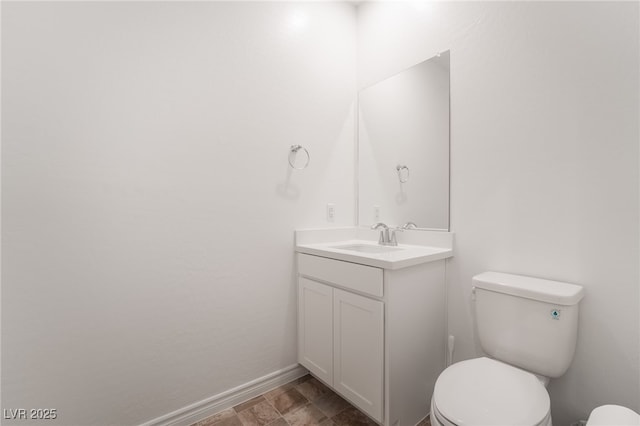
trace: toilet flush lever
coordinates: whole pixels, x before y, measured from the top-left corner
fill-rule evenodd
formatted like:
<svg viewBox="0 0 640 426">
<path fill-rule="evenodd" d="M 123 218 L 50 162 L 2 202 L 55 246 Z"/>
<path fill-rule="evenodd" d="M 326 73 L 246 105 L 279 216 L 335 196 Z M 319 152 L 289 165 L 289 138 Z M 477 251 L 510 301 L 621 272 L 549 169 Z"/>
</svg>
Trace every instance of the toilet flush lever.
<svg viewBox="0 0 640 426">
<path fill-rule="evenodd" d="M 474 287 L 476 286 L 472 287 L 471 298 L 472 301 L 475 301 L 476 299 L 476 287 Z"/>
</svg>

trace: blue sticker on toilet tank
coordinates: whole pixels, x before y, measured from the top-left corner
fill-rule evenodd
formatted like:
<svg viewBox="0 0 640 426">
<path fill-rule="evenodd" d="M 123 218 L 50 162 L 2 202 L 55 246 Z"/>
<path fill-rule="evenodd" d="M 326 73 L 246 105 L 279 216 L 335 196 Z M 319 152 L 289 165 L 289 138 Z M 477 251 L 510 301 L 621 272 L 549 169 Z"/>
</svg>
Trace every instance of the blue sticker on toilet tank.
<svg viewBox="0 0 640 426">
<path fill-rule="evenodd" d="M 558 309 L 552 309 L 551 312 L 551 317 L 554 319 L 559 320 L 560 314 L 561 311 Z"/>
</svg>

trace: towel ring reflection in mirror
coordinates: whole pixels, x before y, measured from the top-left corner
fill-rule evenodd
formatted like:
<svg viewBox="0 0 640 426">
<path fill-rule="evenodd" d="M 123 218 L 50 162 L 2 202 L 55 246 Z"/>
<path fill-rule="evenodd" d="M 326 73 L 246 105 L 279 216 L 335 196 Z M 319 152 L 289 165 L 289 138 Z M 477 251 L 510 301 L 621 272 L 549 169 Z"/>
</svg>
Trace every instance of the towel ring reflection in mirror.
<svg viewBox="0 0 640 426">
<path fill-rule="evenodd" d="M 397 165 L 396 168 L 398 175 L 398 176 L 400 183 L 404 183 L 408 182 L 410 175 L 409 168 L 405 165 Z"/>
<path fill-rule="evenodd" d="M 298 170 L 302 170 L 306 168 L 310 161 L 310 155 L 307 149 L 300 145 L 292 145 L 290 148 L 290 152 L 288 158 L 289 165 L 294 169 Z M 297 155 L 300 150 L 304 151 L 306 158 L 302 166 L 298 167 L 296 165 L 296 159 Z"/>
</svg>

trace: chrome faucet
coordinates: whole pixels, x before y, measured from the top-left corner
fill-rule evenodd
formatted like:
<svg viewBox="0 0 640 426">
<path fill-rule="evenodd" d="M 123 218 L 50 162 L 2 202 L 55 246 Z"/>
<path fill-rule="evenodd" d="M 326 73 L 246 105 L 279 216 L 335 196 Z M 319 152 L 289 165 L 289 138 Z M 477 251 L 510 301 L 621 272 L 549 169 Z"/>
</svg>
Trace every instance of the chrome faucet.
<svg viewBox="0 0 640 426">
<path fill-rule="evenodd" d="M 417 226 L 414 222 L 410 221 L 406 223 L 399 229 L 405 230 L 410 229 L 416 229 L 417 227 Z"/>
<path fill-rule="evenodd" d="M 389 229 L 387 225 L 381 222 L 380 222 L 371 226 L 372 231 L 373 230 L 380 230 L 380 232 L 378 244 L 383 245 L 387 245 L 389 241 Z"/>
<path fill-rule="evenodd" d="M 371 229 L 376 230 L 380 230 L 380 234 L 378 244 L 388 246 L 397 246 L 396 231 L 403 231 L 403 229 L 398 228 L 391 230 L 391 235 L 389 227 L 385 224 L 381 222 L 371 225 Z"/>
</svg>

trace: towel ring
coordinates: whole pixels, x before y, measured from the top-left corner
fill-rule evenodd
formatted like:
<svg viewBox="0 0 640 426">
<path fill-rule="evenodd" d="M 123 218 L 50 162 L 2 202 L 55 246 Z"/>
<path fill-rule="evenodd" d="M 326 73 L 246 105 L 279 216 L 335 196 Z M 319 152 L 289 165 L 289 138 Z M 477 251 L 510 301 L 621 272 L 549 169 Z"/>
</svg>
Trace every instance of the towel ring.
<svg viewBox="0 0 640 426">
<path fill-rule="evenodd" d="M 410 172 L 408 167 L 405 165 L 397 165 L 396 168 L 398 175 L 398 176 L 400 183 L 404 183 L 408 182 L 410 176 Z"/>
<path fill-rule="evenodd" d="M 290 152 L 288 158 L 289 165 L 294 169 L 298 170 L 302 170 L 306 168 L 310 161 L 310 155 L 307 149 L 300 145 L 292 145 L 290 148 Z M 306 160 L 304 164 L 300 167 L 295 167 L 295 159 L 297 155 L 299 150 L 303 150 L 306 156 Z"/>
</svg>

